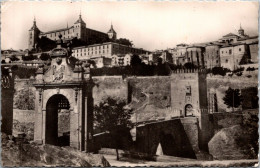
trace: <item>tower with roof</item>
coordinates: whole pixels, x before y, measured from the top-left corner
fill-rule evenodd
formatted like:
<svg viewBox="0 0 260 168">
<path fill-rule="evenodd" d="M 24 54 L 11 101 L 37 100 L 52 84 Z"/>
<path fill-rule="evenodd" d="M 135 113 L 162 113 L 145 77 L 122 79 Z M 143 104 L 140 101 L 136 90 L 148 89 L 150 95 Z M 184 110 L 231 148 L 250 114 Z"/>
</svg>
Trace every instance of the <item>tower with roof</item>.
<svg viewBox="0 0 260 168">
<path fill-rule="evenodd" d="M 111 25 L 110 29 L 107 34 L 108 34 L 109 39 L 115 40 L 117 38 L 117 34 L 113 28 L 112 22 Z"/>
<path fill-rule="evenodd" d="M 245 36 L 244 31 L 245 30 L 241 27 L 241 23 L 240 25 L 240 29 L 238 31 L 239 36 Z"/>
<path fill-rule="evenodd" d="M 78 37 L 76 38 L 81 39 L 84 41 L 86 40 L 86 24 L 83 20 L 81 16 L 81 12 L 78 19 L 74 24 L 73 27 L 74 37 Z"/>
<path fill-rule="evenodd" d="M 40 31 L 37 26 L 36 24 L 36 20 L 34 17 L 33 25 L 29 31 L 29 36 L 28 49 L 30 50 L 35 49 L 37 42 L 38 36 L 39 38 Z"/>
</svg>

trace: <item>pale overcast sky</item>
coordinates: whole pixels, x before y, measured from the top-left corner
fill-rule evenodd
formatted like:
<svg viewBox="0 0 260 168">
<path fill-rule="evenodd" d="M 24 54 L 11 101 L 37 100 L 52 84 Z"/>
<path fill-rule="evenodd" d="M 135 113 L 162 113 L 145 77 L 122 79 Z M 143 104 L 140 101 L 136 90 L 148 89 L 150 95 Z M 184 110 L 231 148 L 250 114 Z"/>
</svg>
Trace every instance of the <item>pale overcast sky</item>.
<svg viewBox="0 0 260 168">
<path fill-rule="evenodd" d="M 79 2 L 37 2 L 26 1 L 22 2 L 1 2 L 1 49 L 7 49 L 11 48 L 16 49 L 26 49 L 28 45 L 28 30 L 32 27 L 34 15 L 36 17 L 37 25 L 39 29 L 43 32 L 66 27 L 68 21 L 69 27 L 76 21 L 81 9 L 82 18 L 86 23 L 88 28 L 94 29 L 104 32 L 108 31 L 112 22 L 117 33 L 118 38 L 127 38 L 133 41 L 136 47 L 150 50 L 171 48 L 180 43 L 197 43 L 210 41 L 219 39 L 224 35 L 231 32 L 236 33 L 241 23 L 247 34 L 252 35 L 258 35 L 258 2 L 239 1 L 223 2 L 157 2 L 153 1 L 125 2 L 120 1 L 116 2 L 107 1 L 99 2 L 95 1 Z"/>
</svg>

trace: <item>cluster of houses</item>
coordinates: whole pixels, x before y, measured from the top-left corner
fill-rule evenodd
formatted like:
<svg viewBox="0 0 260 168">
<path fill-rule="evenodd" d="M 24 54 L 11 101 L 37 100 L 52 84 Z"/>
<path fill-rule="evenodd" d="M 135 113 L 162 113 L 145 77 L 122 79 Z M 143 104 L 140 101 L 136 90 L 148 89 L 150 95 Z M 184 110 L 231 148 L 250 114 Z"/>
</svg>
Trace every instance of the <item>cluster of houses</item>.
<svg viewBox="0 0 260 168">
<path fill-rule="evenodd" d="M 133 55 L 138 55 L 144 64 L 158 64 L 158 58 L 161 58 L 162 62 L 167 62 L 176 65 L 184 65 L 187 63 L 191 63 L 197 67 L 206 68 L 220 67 L 227 68 L 231 70 L 235 70 L 243 65 L 250 64 L 258 64 L 258 36 L 247 36 L 244 31 L 241 26 L 237 34 L 230 33 L 215 41 L 203 43 L 191 44 L 179 44 L 175 47 L 164 50 L 158 50 L 151 52 L 143 49 L 125 45 L 114 42 L 109 42 L 91 45 L 76 47 L 72 49 L 72 56 L 82 61 L 91 60 L 95 62 L 95 68 L 122 66 L 130 65 L 131 59 Z M 7 59 L 14 55 L 18 57 L 21 60 L 22 55 L 26 55 L 27 51 L 3 50 L 1 53 L 2 59 Z M 37 65 L 35 64 L 25 64 L 28 65 Z M 39 53 L 35 54 L 39 57 Z"/>
<path fill-rule="evenodd" d="M 187 63 L 191 63 L 198 67 L 207 68 L 220 67 L 227 68 L 231 70 L 235 70 L 243 65 L 250 64 L 258 64 L 258 36 L 253 36 L 251 37 L 245 34 L 243 29 L 240 27 L 237 34 L 230 33 L 215 41 L 205 43 L 191 44 L 190 45 L 182 43 L 183 44 L 178 44 L 175 48 L 171 48 L 164 50 L 159 50 L 152 52 L 123 45 L 112 42 L 87 46 L 78 47 L 73 49 L 73 56 L 84 61 L 89 59 L 95 61 L 98 68 L 105 67 L 121 66 L 125 66 L 130 65 L 131 58 L 134 54 L 139 55 L 143 63 L 148 64 L 158 64 L 158 58 L 161 58 L 162 61 L 177 65 L 184 65 Z"/>
<path fill-rule="evenodd" d="M 172 56 L 171 60 L 174 64 L 179 65 L 183 65 L 188 62 L 192 63 L 195 65 L 207 68 L 220 67 L 227 68 L 231 70 L 238 69 L 241 65 L 250 64 L 258 64 L 258 36 L 253 36 L 251 37 L 245 34 L 243 29 L 241 27 L 238 31 L 238 35 L 231 33 L 225 35 L 221 38 L 219 40 L 205 43 L 193 44 L 192 45 L 182 44 L 177 45 L 175 48 L 169 49 L 165 51 L 171 54 Z"/>
</svg>

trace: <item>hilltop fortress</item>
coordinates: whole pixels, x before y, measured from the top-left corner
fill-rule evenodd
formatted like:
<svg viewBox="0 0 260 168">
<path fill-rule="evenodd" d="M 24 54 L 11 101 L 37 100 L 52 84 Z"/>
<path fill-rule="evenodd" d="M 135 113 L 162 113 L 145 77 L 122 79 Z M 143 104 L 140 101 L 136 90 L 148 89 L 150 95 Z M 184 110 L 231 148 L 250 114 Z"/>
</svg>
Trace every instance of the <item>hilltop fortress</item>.
<svg viewBox="0 0 260 168">
<path fill-rule="evenodd" d="M 56 41 L 59 39 L 59 35 L 61 34 L 64 41 L 65 40 L 66 41 L 71 40 L 76 37 L 78 39 L 82 41 L 86 42 L 91 38 L 107 38 L 115 40 L 117 38 L 117 34 L 113 28 L 113 27 L 112 23 L 111 26 L 110 30 L 106 33 L 91 29 L 86 27 L 86 23 L 83 20 L 80 13 L 78 20 L 71 26 L 69 28 L 68 24 L 67 27 L 62 29 L 47 31 L 49 32 L 43 32 L 38 28 L 36 24 L 36 20 L 34 18 L 33 25 L 29 31 L 29 38 L 28 49 L 31 50 L 35 48 L 37 43 L 37 39 L 44 36 L 52 40 Z"/>
</svg>

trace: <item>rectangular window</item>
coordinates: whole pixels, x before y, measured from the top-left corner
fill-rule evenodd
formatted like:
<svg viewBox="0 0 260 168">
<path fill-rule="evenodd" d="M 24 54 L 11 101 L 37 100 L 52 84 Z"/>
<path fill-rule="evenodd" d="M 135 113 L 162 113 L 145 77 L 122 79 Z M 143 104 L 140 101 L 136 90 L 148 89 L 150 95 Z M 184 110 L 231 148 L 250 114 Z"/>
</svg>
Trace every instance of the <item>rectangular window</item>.
<svg viewBox="0 0 260 168">
<path fill-rule="evenodd" d="M 239 51 L 241 51 L 241 48 L 239 48 Z"/>
</svg>

